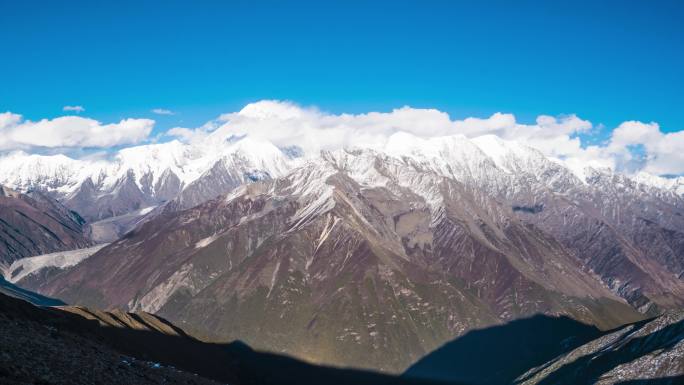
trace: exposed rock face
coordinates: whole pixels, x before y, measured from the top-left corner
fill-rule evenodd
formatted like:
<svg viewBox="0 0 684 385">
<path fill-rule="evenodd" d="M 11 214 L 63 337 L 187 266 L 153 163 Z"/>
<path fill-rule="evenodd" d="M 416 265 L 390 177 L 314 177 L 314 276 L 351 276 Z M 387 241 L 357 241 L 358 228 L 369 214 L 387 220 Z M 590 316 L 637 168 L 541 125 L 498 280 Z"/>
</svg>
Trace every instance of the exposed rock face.
<svg viewBox="0 0 684 385">
<path fill-rule="evenodd" d="M 125 175 L 121 177 L 107 193 L 103 194 L 100 188 L 96 187 L 90 178 L 85 180 L 75 191 L 65 197 L 63 201 L 66 206 L 76 209 L 86 218 L 90 221 L 96 221 L 129 213 L 154 205 L 158 200 L 154 197 L 144 193 L 135 181 L 136 176 L 131 169 Z"/>
<path fill-rule="evenodd" d="M 473 328 L 487 326 L 539 312 L 567 315 L 606 328 L 637 319 L 641 316 L 601 283 L 595 275 L 583 269 L 579 260 L 552 236 L 519 219 L 510 206 L 484 194 L 479 190 L 419 165 L 370 151 L 339 151 L 296 169 L 284 178 L 243 186 L 230 194 L 178 213 L 167 213 L 151 220 L 44 286 L 42 291 L 78 304 L 155 312 L 196 333 L 219 340 L 241 339 L 258 348 L 278 351 L 321 362 L 398 371 L 444 342 Z"/>
<path fill-rule="evenodd" d="M 84 227 L 85 222 L 79 215 L 67 209 L 57 202 L 37 192 L 23 194 L 4 187 L 0 186 L 0 268 L 3 272 L 13 261 L 25 257 L 57 251 L 75 249 L 90 246 Z"/>
</svg>

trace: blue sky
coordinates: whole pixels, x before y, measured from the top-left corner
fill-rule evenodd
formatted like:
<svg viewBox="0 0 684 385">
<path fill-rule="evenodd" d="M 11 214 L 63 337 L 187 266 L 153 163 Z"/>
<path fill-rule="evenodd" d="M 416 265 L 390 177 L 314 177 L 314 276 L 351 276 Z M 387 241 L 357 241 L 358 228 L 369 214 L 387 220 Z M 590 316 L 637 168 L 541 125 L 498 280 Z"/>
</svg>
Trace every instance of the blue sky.
<svg viewBox="0 0 684 385">
<path fill-rule="evenodd" d="M 573 114 L 613 128 L 624 120 L 657 121 L 665 132 L 684 129 L 684 22 L 684 1 L 469 2 L 443 1 L 339 2 L 219 1 L 102 2 L 4 1 L 0 6 L 1 75 L 0 110 L 21 114 L 30 120 L 60 116 L 64 105 L 83 105 L 86 116 L 107 122 L 126 117 L 151 117 L 157 121 L 156 131 L 179 125 L 196 126 L 224 112 L 237 110 L 246 103 L 262 99 L 284 99 L 334 112 L 385 111 L 405 105 L 437 108 L 459 118 L 470 116 L 486 117 L 497 111 L 514 113 L 520 121 L 533 121 L 538 114 Z M 152 108 L 167 108 L 178 113 L 170 117 L 150 114 Z"/>
</svg>

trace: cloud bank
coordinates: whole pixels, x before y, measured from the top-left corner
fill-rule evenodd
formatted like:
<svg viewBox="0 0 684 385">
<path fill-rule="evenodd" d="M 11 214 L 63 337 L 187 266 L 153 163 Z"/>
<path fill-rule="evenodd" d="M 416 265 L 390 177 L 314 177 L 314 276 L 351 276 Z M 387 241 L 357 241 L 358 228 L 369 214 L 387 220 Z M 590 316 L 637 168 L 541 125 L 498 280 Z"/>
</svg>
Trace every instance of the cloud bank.
<svg viewBox="0 0 684 385">
<path fill-rule="evenodd" d="M 403 132 L 423 138 L 453 135 L 462 135 L 469 137 L 492 134 L 507 140 L 513 140 L 535 147 L 548 156 L 564 160 L 571 167 L 607 167 L 630 174 L 642 171 L 657 175 L 684 175 L 684 131 L 666 133 L 654 122 L 627 121 L 614 128 L 603 143 L 588 145 L 585 138 L 601 128 L 575 115 L 552 116 L 540 115 L 533 124 L 519 123 L 513 114 L 498 112 L 486 118 L 452 119 L 447 113 L 434 109 L 422 109 L 403 107 L 387 112 L 371 112 L 359 114 L 333 114 L 324 112 L 314 107 L 303 107 L 291 102 L 267 100 L 249 104 L 239 111 L 224 114 L 199 127 L 175 127 L 166 131 L 166 138 L 176 138 L 187 143 L 201 142 L 218 143 L 228 138 L 247 135 L 257 139 L 268 140 L 281 147 L 299 146 L 308 153 L 344 147 L 383 147 L 393 134 Z M 156 141 L 150 135 L 155 122 L 149 119 L 124 119 L 117 123 L 104 124 L 95 120 L 78 116 L 67 116 L 37 121 L 24 120 L 21 115 L 5 112 L 0 114 L 0 150 L 78 149 L 83 147 L 107 149 L 111 147 Z M 170 110 L 154 109 L 157 114 L 174 114 Z"/>
<path fill-rule="evenodd" d="M 270 141 L 281 147 L 299 146 L 307 152 L 344 147 L 382 147 L 391 135 L 398 132 L 406 132 L 423 138 L 461 134 L 470 137 L 492 134 L 508 140 L 513 140 L 535 147 L 548 156 L 565 160 L 571 166 L 609 167 L 622 172 L 632 173 L 643 171 L 659 175 L 666 174 L 684 174 L 684 131 L 664 133 L 656 123 L 626 122 L 615 128 L 607 141 L 597 145 L 586 145 L 581 139 L 597 128 L 593 124 L 574 115 L 554 116 L 540 115 L 534 124 L 519 123 L 513 114 L 496 113 L 487 118 L 469 118 L 453 121 L 447 113 L 434 109 L 420 109 L 404 107 L 387 112 L 372 112 L 361 114 L 329 114 L 312 107 L 302 107 L 290 102 L 276 101 L 260 101 L 246 106 L 238 112 L 224 114 L 198 128 L 175 127 L 166 133 L 187 142 L 207 140 L 221 140 L 226 137 L 247 135 Z"/>
<path fill-rule="evenodd" d="M 103 148 L 120 145 L 127 145 L 139 143 L 147 139 L 155 123 L 152 119 L 124 119 L 117 123 L 103 124 L 97 120 L 75 116 L 65 116 L 52 119 L 44 119 L 37 121 L 24 120 L 22 116 L 10 112 L 0 113 L 0 149 L 64 148 L 95 147 Z"/>
</svg>

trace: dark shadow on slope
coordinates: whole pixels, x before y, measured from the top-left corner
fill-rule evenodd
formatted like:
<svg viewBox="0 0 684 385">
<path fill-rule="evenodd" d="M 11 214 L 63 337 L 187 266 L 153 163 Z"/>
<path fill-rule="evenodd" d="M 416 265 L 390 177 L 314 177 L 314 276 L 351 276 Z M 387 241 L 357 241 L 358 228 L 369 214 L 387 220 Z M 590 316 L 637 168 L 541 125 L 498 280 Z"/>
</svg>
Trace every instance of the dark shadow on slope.
<svg viewBox="0 0 684 385">
<path fill-rule="evenodd" d="M 68 339 L 75 335 L 108 347 L 139 360 L 157 362 L 208 378 L 235 385 L 306 384 L 377 384 L 420 385 L 435 384 L 435 382 L 408 379 L 367 371 L 344 369 L 312 365 L 290 357 L 255 351 L 243 343 L 215 344 L 201 342 L 185 335 L 173 336 L 154 331 L 135 330 L 131 328 L 103 327 L 97 321 L 84 318 L 82 316 L 55 308 L 39 308 L 23 301 L 0 294 L 0 313 L 11 320 L 24 322 L 32 322 L 53 331 L 54 338 Z M 169 322 L 156 317 L 162 323 L 167 324 Z"/>
<path fill-rule="evenodd" d="M 679 375 L 681 376 L 666 377 L 655 379 L 647 379 L 631 380 L 617 383 L 616 385 L 673 385 L 684 384 L 684 375 Z"/>
<path fill-rule="evenodd" d="M 614 344 L 615 349 L 605 351 L 601 351 L 583 356 L 561 367 L 542 380 L 538 385 L 593 383 L 604 374 L 620 365 L 630 362 L 638 358 L 662 349 L 667 349 L 671 348 L 684 339 L 684 320 L 676 323 L 668 325 L 657 331 L 641 337 L 635 338 L 621 344 Z M 648 380 L 648 384 L 655 383 L 660 380 Z"/>
<path fill-rule="evenodd" d="M 17 286 L 7 281 L 2 277 L 0 275 L 0 293 L 27 301 L 38 306 L 61 306 L 66 304 L 60 300 L 44 296 Z"/>
<path fill-rule="evenodd" d="M 432 352 L 410 367 L 405 373 L 404 377 L 449 381 L 458 381 L 471 384 L 509 384 L 531 368 L 546 363 L 555 357 L 595 338 L 602 333 L 596 328 L 566 317 L 553 317 L 542 315 L 537 315 L 532 317 L 513 321 L 503 325 L 472 331 Z"/>
</svg>

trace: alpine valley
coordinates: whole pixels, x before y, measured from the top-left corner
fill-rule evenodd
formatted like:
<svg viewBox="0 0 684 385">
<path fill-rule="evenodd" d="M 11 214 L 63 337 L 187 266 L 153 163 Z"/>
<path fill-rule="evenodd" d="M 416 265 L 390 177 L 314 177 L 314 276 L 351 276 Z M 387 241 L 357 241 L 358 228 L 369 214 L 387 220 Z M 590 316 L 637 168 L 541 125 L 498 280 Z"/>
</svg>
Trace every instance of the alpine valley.
<svg viewBox="0 0 684 385">
<path fill-rule="evenodd" d="M 309 151 L 294 146 L 280 147 L 260 137 L 236 135 L 219 128 L 199 139 L 186 142 L 175 141 L 125 148 L 106 158 L 94 160 L 13 152 L 0 158 L 1 210 L 0 266 L 8 283 L 75 305 L 107 310 L 152 313 L 169 321 L 201 340 L 216 342 L 243 341 L 254 349 L 290 355 L 312 363 L 377 370 L 393 374 L 418 372 L 444 344 L 479 329 L 492 330 L 540 313 L 583 325 L 576 334 L 586 336 L 562 351 L 549 350 L 565 360 L 585 349 L 593 353 L 634 328 L 656 328 L 680 322 L 684 301 L 684 178 L 668 179 L 647 174 L 625 175 L 608 169 L 572 166 L 523 144 L 490 135 L 471 138 L 460 135 L 424 138 L 397 131 L 381 146 L 359 146 Z M 542 367 L 543 360 L 514 373 L 528 383 L 544 383 L 562 375 L 559 361 Z M 258 103 L 244 108 L 241 114 L 273 113 Z M 630 379 L 629 372 L 610 367 L 625 376 L 613 375 L 614 382 Z M 681 329 L 678 338 L 673 351 L 682 352 Z M 676 365 L 665 374 L 682 374 Z M 660 321 L 643 321 L 664 314 Z"/>
</svg>

